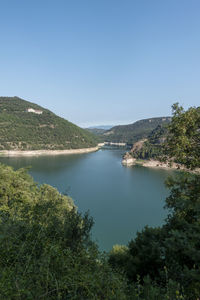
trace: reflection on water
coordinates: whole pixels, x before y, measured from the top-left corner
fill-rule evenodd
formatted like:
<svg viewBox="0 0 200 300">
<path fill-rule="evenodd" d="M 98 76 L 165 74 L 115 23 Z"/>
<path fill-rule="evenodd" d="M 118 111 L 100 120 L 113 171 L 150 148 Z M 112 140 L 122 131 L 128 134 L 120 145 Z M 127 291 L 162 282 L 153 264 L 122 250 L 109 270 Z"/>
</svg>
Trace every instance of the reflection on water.
<svg viewBox="0 0 200 300">
<path fill-rule="evenodd" d="M 164 181 L 171 172 L 163 170 L 145 168 L 137 166 L 133 167 L 125 167 L 121 165 L 121 158 L 124 151 L 115 149 L 109 150 L 102 149 L 101 151 L 85 154 L 71 155 L 9 158 L 0 158 L 0 162 L 8 164 L 16 168 L 31 166 L 30 173 L 38 183 L 48 183 L 58 188 L 60 192 L 68 192 L 81 212 L 89 210 L 94 219 L 95 223 L 93 230 L 93 236 L 98 242 L 102 249 L 109 250 L 113 244 L 127 244 L 128 241 L 135 236 L 136 232 L 140 230 L 146 225 L 153 226 L 157 226 L 163 224 L 166 213 L 163 208 L 164 200 L 167 195 L 167 191 L 164 185 Z"/>
</svg>

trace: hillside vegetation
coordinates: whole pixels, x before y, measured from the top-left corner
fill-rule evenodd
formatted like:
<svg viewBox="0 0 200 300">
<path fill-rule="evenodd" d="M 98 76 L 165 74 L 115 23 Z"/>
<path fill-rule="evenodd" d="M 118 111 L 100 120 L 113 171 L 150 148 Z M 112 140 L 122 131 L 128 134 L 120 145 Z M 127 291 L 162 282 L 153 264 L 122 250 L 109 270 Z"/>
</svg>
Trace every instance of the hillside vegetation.
<svg viewBox="0 0 200 300">
<path fill-rule="evenodd" d="M 107 131 L 103 133 L 102 137 L 103 137 L 104 141 L 109 142 L 117 142 L 115 143 L 121 142 L 125 143 L 132 144 L 136 142 L 141 139 L 146 138 L 151 132 L 153 130 L 159 125 L 168 124 L 172 118 L 168 117 L 160 117 L 158 118 L 153 118 L 141 120 L 129 125 L 122 125 L 116 126 Z"/>
<path fill-rule="evenodd" d="M 17 97 L 0 97 L 0 150 L 39 150 L 43 149 L 54 150 L 85 148 L 96 146 L 97 142 L 95 136 L 87 131 L 56 115 L 50 111 L 33 103 L 24 100 Z M 32 112 L 28 112 L 28 109 L 39 111 L 39 113 Z"/>
<path fill-rule="evenodd" d="M 166 140 L 168 131 L 167 124 L 158 125 L 154 130 L 153 129 L 146 139 L 142 140 L 139 141 L 134 144 L 130 152 L 130 153 L 134 158 L 139 159 L 159 159 L 164 153 L 164 148 L 163 150 L 164 143 Z"/>
<path fill-rule="evenodd" d="M 106 131 L 105 129 L 97 128 L 86 128 L 86 130 L 98 136 L 102 136 Z"/>
</svg>

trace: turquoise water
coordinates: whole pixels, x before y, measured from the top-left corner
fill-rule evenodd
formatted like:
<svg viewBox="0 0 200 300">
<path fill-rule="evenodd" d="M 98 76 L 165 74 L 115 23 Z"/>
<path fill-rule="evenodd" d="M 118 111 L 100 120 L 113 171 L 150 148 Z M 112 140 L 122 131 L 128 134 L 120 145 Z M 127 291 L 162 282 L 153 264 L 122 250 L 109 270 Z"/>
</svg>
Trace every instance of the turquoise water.
<svg viewBox="0 0 200 300">
<path fill-rule="evenodd" d="M 101 249 L 108 250 L 115 244 L 127 244 L 131 239 L 135 237 L 136 232 L 141 230 L 145 225 L 156 226 L 163 224 L 167 213 L 163 208 L 165 199 L 168 194 L 168 192 L 164 185 L 164 182 L 167 176 L 173 172 L 169 171 L 139 167 L 125 167 L 121 165 L 121 159 L 123 151 L 118 149 L 104 150 L 103 149 L 97 152 L 85 154 L 54 156 L 29 157 L 25 158 L 0 158 L 0 162 L 13 166 L 15 168 L 31 166 L 30 173 L 38 183 L 47 183 L 57 188 L 61 192 L 65 192 L 71 196 L 81 212 L 90 211 L 90 215 L 94 218 L 95 224 L 93 230 L 93 239 L 97 241 Z"/>
</svg>

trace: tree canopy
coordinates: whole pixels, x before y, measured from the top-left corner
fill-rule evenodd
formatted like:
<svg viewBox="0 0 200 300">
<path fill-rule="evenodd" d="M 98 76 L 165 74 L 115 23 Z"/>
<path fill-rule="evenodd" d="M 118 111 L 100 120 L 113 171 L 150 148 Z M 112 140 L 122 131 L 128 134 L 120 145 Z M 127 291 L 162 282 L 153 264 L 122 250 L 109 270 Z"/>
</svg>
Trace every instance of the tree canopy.
<svg viewBox="0 0 200 300">
<path fill-rule="evenodd" d="M 73 203 L 72 199 L 59 193 L 56 189 L 48 185 L 44 185 L 38 186 L 23 168 L 16 171 L 9 167 L 0 164 L 0 299 L 97 299 L 125 299 L 125 287 L 126 283 L 120 275 L 112 271 L 110 266 L 106 262 L 99 252 L 96 245 L 90 240 L 90 232 L 93 222 L 92 218 L 87 213 L 82 216 L 77 210 Z"/>
<path fill-rule="evenodd" d="M 169 133 L 166 142 L 166 153 L 168 157 L 170 157 L 180 163 L 185 165 L 187 168 L 192 169 L 196 168 L 200 166 L 200 107 L 191 107 L 186 111 L 176 103 L 172 107 L 173 113 L 173 117 L 171 122 L 169 125 Z"/>
</svg>

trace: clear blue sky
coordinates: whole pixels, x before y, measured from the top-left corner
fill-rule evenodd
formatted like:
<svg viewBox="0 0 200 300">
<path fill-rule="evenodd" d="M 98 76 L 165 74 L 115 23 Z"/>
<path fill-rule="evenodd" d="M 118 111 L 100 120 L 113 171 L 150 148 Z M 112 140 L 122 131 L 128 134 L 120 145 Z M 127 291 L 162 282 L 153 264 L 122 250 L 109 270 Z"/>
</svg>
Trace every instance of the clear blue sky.
<svg viewBox="0 0 200 300">
<path fill-rule="evenodd" d="M 171 115 L 171 105 L 178 100 L 185 108 L 200 105 L 200 0 L 62 0 L 0 0 L 0 96 L 18 96 L 43 106 L 73 122 L 82 126 L 105 124 L 111 124 L 130 123 L 139 119 L 157 116 Z"/>
</svg>

